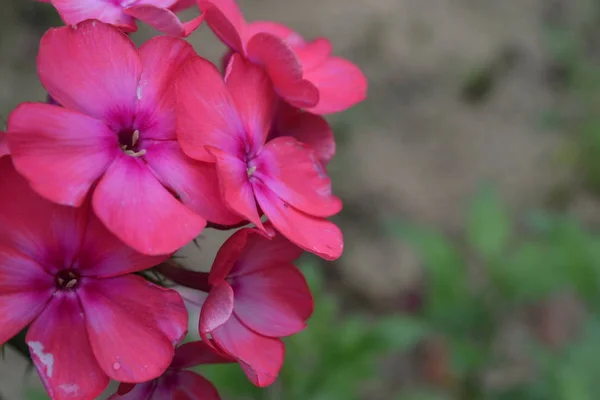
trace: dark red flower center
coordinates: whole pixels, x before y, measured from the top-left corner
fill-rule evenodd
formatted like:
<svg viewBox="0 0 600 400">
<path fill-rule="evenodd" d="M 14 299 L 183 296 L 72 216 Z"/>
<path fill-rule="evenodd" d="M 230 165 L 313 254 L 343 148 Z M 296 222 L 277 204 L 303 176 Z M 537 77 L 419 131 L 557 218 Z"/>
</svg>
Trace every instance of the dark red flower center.
<svg viewBox="0 0 600 400">
<path fill-rule="evenodd" d="M 59 290 L 73 290 L 79 285 L 80 281 L 80 275 L 76 271 L 72 270 L 60 270 L 56 275 L 56 285 Z"/>
<path fill-rule="evenodd" d="M 140 144 L 139 139 L 140 135 L 139 130 L 121 130 L 118 135 L 119 145 L 122 151 L 126 154 L 135 157 L 139 157 L 145 154 L 146 150 L 140 148 Z"/>
</svg>

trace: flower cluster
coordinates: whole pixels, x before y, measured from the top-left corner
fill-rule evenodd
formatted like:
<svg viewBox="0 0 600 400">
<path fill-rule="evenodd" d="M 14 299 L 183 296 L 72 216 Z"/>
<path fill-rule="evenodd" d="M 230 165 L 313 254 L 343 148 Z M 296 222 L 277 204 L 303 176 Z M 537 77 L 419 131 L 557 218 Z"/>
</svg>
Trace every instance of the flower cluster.
<svg viewBox="0 0 600 400">
<path fill-rule="evenodd" d="M 330 42 L 322 38 L 309 42 L 285 26 L 270 22 L 246 22 L 234 0 L 126 0 L 45 0 L 56 8 L 67 26 L 50 29 L 41 40 L 37 62 L 39 79 L 49 95 L 46 102 L 21 103 L 9 116 L 6 130 L 0 136 L 0 346 L 26 328 L 26 342 L 36 369 L 52 400 L 96 399 L 113 379 L 122 383 L 111 399 L 220 399 L 214 385 L 188 368 L 207 363 L 238 363 L 253 384 L 263 387 L 274 383 L 284 361 L 284 345 L 281 339 L 303 330 L 313 310 L 313 300 L 302 273 L 292 264 L 305 250 L 331 261 L 341 256 L 344 242 L 339 228 L 328 219 L 343 208 L 340 199 L 332 194 L 327 165 L 336 151 L 333 133 L 322 115 L 347 109 L 366 98 L 366 81 L 360 70 L 347 60 L 333 56 Z M 188 270 L 172 262 L 174 253 L 195 239 L 205 228 L 236 230 L 220 249 L 209 273 Z M 228 46 L 221 71 L 183 39 L 204 22 Z M 126 34 L 136 30 L 136 19 L 148 23 L 167 35 L 153 38 L 137 48 Z M 188 310 L 198 306 L 200 341 L 182 344 L 188 330 Z M 200 16 L 183 24 L 174 12 L 196 6 Z"/>
</svg>

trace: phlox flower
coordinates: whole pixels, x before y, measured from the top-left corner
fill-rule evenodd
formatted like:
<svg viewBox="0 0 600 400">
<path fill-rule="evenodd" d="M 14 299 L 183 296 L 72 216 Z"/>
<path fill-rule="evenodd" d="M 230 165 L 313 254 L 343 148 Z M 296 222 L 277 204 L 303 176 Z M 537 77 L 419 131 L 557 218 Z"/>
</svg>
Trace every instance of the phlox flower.
<svg viewBox="0 0 600 400">
<path fill-rule="evenodd" d="M 215 162 L 223 199 L 229 207 L 262 229 L 262 225 L 257 204 L 277 230 L 297 245 L 326 259 L 337 259 L 343 251 L 343 239 L 340 229 L 326 218 L 340 212 L 342 205 L 340 199 L 331 193 L 331 181 L 314 150 L 307 145 L 290 136 L 285 136 L 285 126 L 277 127 L 279 136 L 267 141 L 267 137 L 272 130 L 277 111 L 278 99 L 264 70 L 236 54 L 231 59 L 224 81 L 215 66 L 201 57 L 193 57 L 182 66 L 175 80 L 175 87 L 178 99 L 177 116 L 177 134 L 183 150 L 189 156 L 200 161 Z M 312 118 L 309 114 L 301 114 L 290 129 L 297 135 L 302 128 L 310 131 L 313 127 L 311 121 L 301 124 L 302 115 Z"/>
<path fill-rule="evenodd" d="M 162 375 L 173 359 L 175 345 L 181 341 L 187 332 L 188 316 L 183 301 L 177 292 L 157 286 L 132 273 L 146 269 L 164 261 L 166 257 L 147 256 L 136 252 L 108 232 L 86 204 L 76 208 L 54 204 L 37 195 L 14 169 L 10 157 L 1 157 L 0 162 L 0 307 L 0 345 L 5 344 L 9 339 L 29 325 L 26 338 L 34 364 L 48 393 L 53 400 L 94 400 L 107 387 L 110 378 L 123 382 L 144 382 Z"/>
<path fill-rule="evenodd" d="M 205 16 L 201 15 L 186 23 L 181 22 L 175 13 L 193 5 L 195 1 L 185 0 L 67 0 L 37 0 L 41 2 L 50 3 L 55 7 L 65 24 L 74 25 L 89 19 L 96 19 L 115 26 L 127 33 L 137 31 L 136 19 L 144 22 L 165 34 L 181 37 L 188 37 L 203 21 Z"/>
<path fill-rule="evenodd" d="M 77 25 L 51 29 L 42 37 L 38 58 L 38 73 L 41 81 L 53 100 L 62 106 L 43 103 L 23 103 L 10 114 L 6 138 L 17 170 L 24 175 L 39 194 L 56 203 L 79 207 L 91 191 L 94 211 L 107 228 L 126 243 L 140 252 L 153 255 L 171 253 L 188 243 L 200 233 L 208 221 L 231 226 L 242 219 L 227 209 L 221 199 L 214 165 L 189 159 L 182 151 L 175 134 L 175 99 L 170 89 L 173 74 L 185 60 L 195 55 L 193 48 L 185 40 L 169 37 L 157 37 L 144 44 L 138 51 L 129 38 L 115 27 L 96 21 L 86 21 Z"/>
<path fill-rule="evenodd" d="M 236 359 L 252 383 L 261 387 L 271 385 L 277 377 L 284 360 L 284 344 L 279 338 L 292 335 L 304 329 L 313 311 L 313 300 L 304 275 L 291 263 L 301 255 L 302 251 L 279 234 L 270 239 L 262 232 L 252 228 L 244 228 L 233 234 L 219 250 L 209 274 L 190 271 L 167 264 L 161 266 L 159 270 L 168 278 L 183 285 L 196 289 L 196 293 L 185 290 L 180 291 L 190 308 L 203 301 L 200 312 L 199 331 L 205 343 L 212 343 L 216 350 Z M 209 294 L 204 298 L 199 290 Z"/>
<path fill-rule="evenodd" d="M 308 42 L 297 33 L 283 25 L 271 22 L 261 21 L 250 23 L 246 22 L 235 0 L 197 0 L 206 22 L 215 33 L 229 48 L 266 69 L 277 90 L 278 94 L 291 104 L 297 107 L 306 109 L 317 114 L 327 114 L 345 110 L 365 99 L 367 90 L 367 80 L 359 68 L 348 60 L 333 56 L 331 43 L 325 37 Z"/>
<path fill-rule="evenodd" d="M 0 132 L 0 158 L 4 156 L 9 154 L 9 151 L 8 146 L 6 140 L 6 133 L 1 131 Z"/>
<path fill-rule="evenodd" d="M 211 347 L 201 340 L 180 345 L 175 351 L 174 359 L 165 373 L 158 378 L 142 384 L 121 384 L 117 393 L 111 396 L 108 400 L 221 400 L 217 390 L 212 383 L 202 376 L 194 372 L 185 370 L 203 364 L 212 364 L 233 362 L 232 360 L 216 353 Z"/>
</svg>

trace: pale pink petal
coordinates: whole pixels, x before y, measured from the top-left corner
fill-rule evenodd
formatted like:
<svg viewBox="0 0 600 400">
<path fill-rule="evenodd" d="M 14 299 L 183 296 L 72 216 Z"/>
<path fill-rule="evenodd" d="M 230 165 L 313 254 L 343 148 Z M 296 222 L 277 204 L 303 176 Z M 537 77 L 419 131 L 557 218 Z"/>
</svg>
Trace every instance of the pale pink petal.
<svg viewBox="0 0 600 400">
<path fill-rule="evenodd" d="M 31 291 L 24 291 L 0 294 L 0 346 L 4 345 L 7 341 L 20 332 L 43 310 L 52 295 L 52 291 Z"/>
<path fill-rule="evenodd" d="M 174 357 L 174 345 L 180 342 L 187 332 L 188 316 L 181 298 L 175 291 L 154 285 L 139 276 L 128 275 L 123 277 L 84 281 L 78 291 L 86 317 L 87 328 L 94 353 L 101 367 L 111 378 L 121 382 L 138 383 L 150 380 L 162 375 Z"/>
<path fill-rule="evenodd" d="M 175 356 L 171 365 L 171 369 L 183 369 L 190 368 L 205 364 L 215 364 L 228 363 L 232 362 L 232 359 L 224 357 L 214 351 L 212 346 L 203 341 L 195 341 L 186 343 L 178 347 L 175 351 Z"/>
<path fill-rule="evenodd" d="M 264 269 L 235 279 L 231 282 L 235 295 L 235 301 L 234 312 L 243 324 L 256 332 L 266 336 L 275 337 L 283 337 L 297 333 L 306 327 L 305 321 L 310 317 L 313 311 L 313 302 L 310 290 L 302 273 L 292 264 L 280 264 L 273 262 L 263 265 Z"/>
<path fill-rule="evenodd" d="M 102 0 L 48 0 L 47 2 L 51 2 L 57 10 L 66 25 L 73 25 L 89 19 L 97 19 L 103 22 L 117 26 L 122 30 L 126 32 L 131 32 L 137 30 L 134 19 L 123 13 L 122 8 L 118 2 Z"/>
<path fill-rule="evenodd" d="M 119 152 L 117 137 L 103 122 L 73 111 L 57 106 L 39 103 L 24 103 L 17 107 L 9 116 L 7 137 L 15 166 L 30 182 L 33 188 L 41 195 L 56 203 L 74 206 L 81 206 L 90 188 L 104 172 Z"/>
<path fill-rule="evenodd" d="M 172 10 L 148 4 L 142 4 L 124 8 L 125 13 L 144 22 L 165 34 L 178 37 L 186 37 L 196 30 L 204 20 L 204 15 L 201 15 L 186 23 L 182 23 Z"/>
<path fill-rule="evenodd" d="M 0 158 L 5 155 L 9 155 L 9 151 L 6 139 L 6 133 L 1 131 L 0 132 Z"/>
<path fill-rule="evenodd" d="M 193 211 L 213 223 L 224 225 L 234 225 L 240 223 L 243 219 L 239 214 L 235 213 L 228 208 L 221 196 L 215 164 L 197 161 L 186 156 L 177 142 L 173 141 L 144 141 L 144 147 L 147 151 L 145 160 L 152 171 L 162 184 L 176 194 L 181 201 Z"/>
<path fill-rule="evenodd" d="M 222 41 L 228 46 L 238 52 L 243 53 L 244 51 L 246 23 L 242 14 L 235 0 L 218 0 L 214 1 L 208 0 L 197 0 L 197 4 L 205 16 L 206 22 L 217 36 Z"/>
<path fill-rule="evenodd" d="M 45 387 L 52 399 L 57 400 L 92 400 L 97 398 L 108 385 L 109 379 L 96 360 L 89 342 L 84 314 L 75 292 L 62 292 L 56 295 L 42 313 L 38 316 L 29 329 L 26 338 L 34 364 Z"/>
<path fill-rule="evenodd" d="M 260 206 L 276 229 L 283 235 L 298 246 L 327 260 L 334 260 L 340 257 L 343 251 L 343 237 L 339 228 L 333 223 L 325 219 L 313 217 L 303 213 L 283 201 L 263 184 L 258 181 L 254 186 L 257 200 Z"/>
<path fill-rule="evenodd" d="M 272 83 L 263 69 L 247 61 L 238 54 L 233 54 L 227 69 L 225 81 L 240 116 L 243 120 L 249 144 L 247 153 L 254 155 L 259 151 L 265 141 L 274 119 L 277 103 L 277 98 Z"/>
<path fill-rule="evenodd" d="M 207 298 L 202 307 L 200 315 L 199 330 L 203 336 L 210 333 L 224 324 L 231 318 L 234 306 L 234 293 L 230 285 L 227 282 L 223 281 L 213 286 Z"/>
<path fill-rule="evenodd" d="M 179 71 L 174 83 L 178 100 L 177 115 L 177 136 L 185 153 L 192 158 L 202 161 L 214 161 L 214 157 L 204 148 L 208 145 L 216 147 L 235 155 L 243 156 L 246 148 L 246 140 L 243 120 L 239 116 L 232 99 L 219 72 L 213 64 L 200 57 L 195 57 L 185 63 Z"/>
<path fill-rule="evenodd" d="M 221 399 L 216 388 L 210 381 L 194 372 L 188 371 L 179 371 L 176 376 L 177 384 L 174 400 L 219 400 Z M 157 396 L 157 400 L 163 398 Z"/>
<path fill-rule="evenodd" d="M 212 333 L 214 340 L 221 349 L 235 357 L 251 382 L 257 386 L 262 387 L 268 386 L 275 381 L 283 364 L 285 350 L 283 342 L 279 339 L 266 337 L 255 333 L 246 327 L 234 316 L 227 323 L 220 327 Z"/>
<path fill-rule="evenodd" d="M 151 39 L 143 44 L 139 50 L 142 66 L 141 77 L 136 92 L 138 100 L 137 119 L 141 125 L 137 127 L 142 134 L 142 140 L 150 139 L 171 140 L 176 140 L 175 126 L 176 122 L 176 101 L 172 87 L 174 75 L 184 62 L 196 54 L 192 46 L 182 39 L 160 36 Z"/>
<path fill-rule="evenodd" d="M 339 212 L 342 208 L 342 201 L 331 193 L 331 180 L 311 149 L 306 145 L 291 137 L 277 137 L 268 142 L 253 163 L 257 167 L 254 177 L 262 182 L 274 193 L 289 205 L 312 216 L 323 217 L 329 217 Z"/>
<path fill-rule="evenodd" d="M 127 244 L 143 254 L 154 255 L 173 253 L 197 237 L 206 224 L 206 220 L 193 212 L 174 197 L 159 182 L 141 159 L 123 154 L 110 167 L 95 189 L 93 197 L 93 205 L 95 212 L 108 229 Z"/>
<path fill-rule="evenodd" d="M 301 108 L 314 107 L 319 101 L 319 92 L 316 86 L 309 81 L 303 78 L 303 69 L 298 58 L 290 46 L 281 39 L 273 35 L 266 33 L 258 33 L 251 38 L 247 46 L 247 56 L 253 62 L 263 66 L 267 71 L 276 88 L 277 92 L 287 101 L 291 104 Z"/>
<path fill-rule="evenodd" d="M 235 156 L 216 148 L 210 148 L 211 153 L 215 156 L 222 197 L 227 205 L 234 211 L 243 216 L 258 227 L 264 229 L 259 216 L 253 190 L 249 180 L 249 173 L 246 163 Z"/>
<path fill-rule="evenodd" d="M 136 91 L 141 71 L 141 64 L 136 47 L 126 35 L 115 27 L 96 21 L 87 20 L 75 26 L 52 28 L 42 37 L 37 62 L 40 80 L 51 96 L 66 108 L 74 109 L 97 118 L 108 118 L 115 112 L 134 112 L 137 103 Z M 64 3 L 79 3 L 70 0 Z"/>
<path fill-rule="evenodd" d="M 334 57 L 328 59 L 325 63 L 315 68 L 305 71 L 304 78 L 312 83 L 318 88 L 320 97 L 317 105 L 313 107 L 308 107 L 309 111 L 316 114 L 328 114 L 343 111 L 363 101 L 367 95 L 367 80 L 359 67 L 347 60 L 340 58 Z"/>
</svg>

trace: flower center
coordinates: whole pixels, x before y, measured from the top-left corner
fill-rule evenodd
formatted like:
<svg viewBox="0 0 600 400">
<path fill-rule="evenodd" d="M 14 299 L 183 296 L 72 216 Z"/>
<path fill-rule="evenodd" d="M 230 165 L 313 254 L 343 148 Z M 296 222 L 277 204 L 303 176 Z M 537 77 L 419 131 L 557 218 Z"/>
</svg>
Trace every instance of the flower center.
<svg viewBox="0 0 600 400">
<path fill-rule="evenodd" d="M 74 289 L 79 285 L 80 281 L 80 275 L 73 270 L 60 270 L 56 275 L 56 285 L 59 290 L 65 290 L 65 291 Z"/>
<path fill-rule="evenodd" d="M 119 141 L 119 145 L 122 151 L 126 154 L 133 157 L 139 157 L 146 154 L 146 149 L 139 149 L 139 139 L 140 135 L 139 130 L 134 130 L 132 133 L 130 130 L 127 130 L 119 132 L 118 137 Z"/>
</svg>

